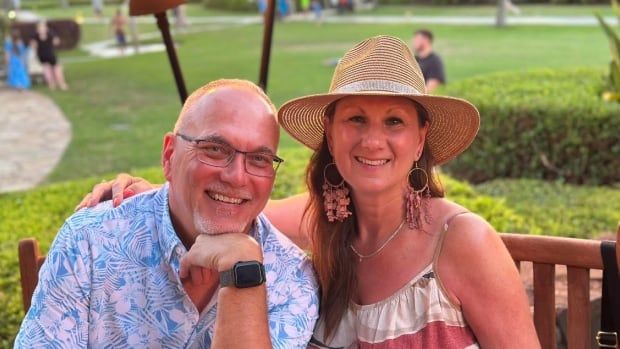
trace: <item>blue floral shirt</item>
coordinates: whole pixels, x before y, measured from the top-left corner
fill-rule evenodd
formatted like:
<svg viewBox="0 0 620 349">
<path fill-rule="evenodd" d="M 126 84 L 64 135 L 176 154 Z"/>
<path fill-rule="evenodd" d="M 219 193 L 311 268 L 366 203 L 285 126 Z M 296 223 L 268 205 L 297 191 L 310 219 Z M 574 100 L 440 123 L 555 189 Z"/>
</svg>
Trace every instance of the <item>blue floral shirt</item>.
<svg viewBox="0 0 620 349">
<path fill-rule="evenodd" d="M 81 210 L 67 219 L 54 241 L 39 275 L 39 282 L 32 299 L 32 305 L 23 322 L 15 343 L 16 348 L 210 348 L 217 308 L 217 293 L 200 314 L 184 290 L 178 274 L 181 257 L 188 252 L 175 233 L 168 210 L 168 185 L 162 189 L 140 195 L 113 209 L 109 201 L 91 209 Z M 271 339 L 274 348 L 305 348 L 311 336 L 318 313 L 318 288 L 311 264 L 304 252 L 274 228 L 264 216 L 259 215 L 251 235 L 262 245 L 267 282 L 268 316 Z"/>
</svg>

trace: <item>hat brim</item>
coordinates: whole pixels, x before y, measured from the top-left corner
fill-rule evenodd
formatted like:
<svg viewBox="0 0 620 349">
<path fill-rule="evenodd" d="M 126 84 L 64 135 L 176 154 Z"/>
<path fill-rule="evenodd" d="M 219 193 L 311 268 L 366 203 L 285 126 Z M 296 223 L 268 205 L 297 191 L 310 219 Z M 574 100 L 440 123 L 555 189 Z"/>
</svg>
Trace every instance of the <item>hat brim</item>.
<svg viewBox="0 0 620 349">
<path fill-rule="evenodd" d="M 295 139 L 313 150 L 317 150 L 323 140 L 324 134 L 323 120 L 327 107 L 332 103 L 344 97 L 355 95 L 368 96 L 398 96 L 408 98 L 415 101 L 425 108 L 429 116 L 430 124 L 426 139 L 427 146 L 430 151 L 436 165 L 441 165 L 451 160 L 468 148 L 476 136 L 480 123 L 479 111 L 470 103 L 462 99 L 442 96 L 401 94 L 377 91 L 363 92 L 316 94 L 293 99 L 283 104 L 278 113 L 278 119 L 281 126 Z"/>
</svg>

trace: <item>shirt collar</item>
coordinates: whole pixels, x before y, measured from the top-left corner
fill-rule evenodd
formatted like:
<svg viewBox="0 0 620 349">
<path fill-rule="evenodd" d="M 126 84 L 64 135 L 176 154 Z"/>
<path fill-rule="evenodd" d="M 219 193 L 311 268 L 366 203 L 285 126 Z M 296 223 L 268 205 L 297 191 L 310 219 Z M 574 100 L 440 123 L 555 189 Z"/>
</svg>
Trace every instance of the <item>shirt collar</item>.
<svg viewBox="0 0 620 349">
<path fill-rule="evenodd" d="M 157 201 L 161 203 L 157 208 L 159 217 L 161 217 L 159 229 L 159 234 L 160 244 L 166 263 L 170 264 L 171 262 L 172 256 L 175 251 L 180 255 L 184 254 L 186 250 L 180 239 L 178 237 L 172 224 L 169 208 L 168 193 L 170 184 L 166 183 L 164 185 L 157 194 L 162 199 Z"/>
</svg>

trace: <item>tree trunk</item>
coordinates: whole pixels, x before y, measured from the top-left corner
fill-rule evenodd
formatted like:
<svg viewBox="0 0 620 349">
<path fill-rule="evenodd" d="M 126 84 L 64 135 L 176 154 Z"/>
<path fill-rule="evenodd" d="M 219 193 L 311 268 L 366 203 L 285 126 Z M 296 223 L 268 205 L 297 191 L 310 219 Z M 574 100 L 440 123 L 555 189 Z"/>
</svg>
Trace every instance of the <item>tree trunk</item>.
<svg viewBox="0 0 620 349">
<path fill-rule="evenodd" d="M 497 4 L 496 23 L 496 27 L 505 27 L 506 25 L 507 9 L 507 0 L 498 0 Z"/>
</svg>

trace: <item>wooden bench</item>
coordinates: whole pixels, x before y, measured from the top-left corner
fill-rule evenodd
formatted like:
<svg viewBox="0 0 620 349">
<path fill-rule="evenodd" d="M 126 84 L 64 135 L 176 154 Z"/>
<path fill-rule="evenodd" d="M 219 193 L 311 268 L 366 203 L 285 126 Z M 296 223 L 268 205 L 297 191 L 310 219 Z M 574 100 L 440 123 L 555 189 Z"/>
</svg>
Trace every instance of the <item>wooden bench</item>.
<svg viewBox="0 0 620 349">
<path fill-rule="evenodd" d="M 518 267 L 523 262 L 533 262 L 534 318 L 534 323 L 543 349 L 556 349 L 556 313 L 555 290 L 555 265 L 564 265 L 567 269 L 568 295 L 567 322 L 567 340 L 568 348 L 591 348 L 592 337 L 591 332 L 590 281 L 590 269 L 603 269 L 603 264 L 600 252 L 600 241 L 568 238 L 513 234 L 501 234 L 503 240 Z M 620 262 L 620 245 L 616 244 L 616 255 Z M 620 225 L 617 232 L 618 239 L 620 239 Z"/>
<path fill-rule="evenodd" d="M 29 310 L 32 296 L 38 282 L 38 273 L 45 260 L 45 256 L 41 256 L 37 240 L 30 238 L 20 240 L 18 246 L 18 255 L 19 259 L 23 306 L 25 314 Z"/>
<path fill-rule="evenodd" d="M 516 234 L 500 234 L 503 240 L 518 267 L 523 262 L 533 262 L 534 310 L 534 323 L 543 349 L 556 349 L 555 265 L 563 265 L 567 266 L 568 286 L 568 310 L 567 341 L 569 349 L 591 349 L 591 339 L 590 278 L 589 269 L 602 269 L 603 265 L 600 250 L 600 241 L 580 239 Z M 24 311 L 27 312 L 30 306 L 31 298 L 38 281 L 38 272 L 45 259 L 40 253 L 36 239 L 24 239 L 19 242 L 19 258 Z M 620 262 L 620 245 L 616 244 L 616 253 Z M 617 234 L 620 241 L 620 225 Z"/>
</svg>

